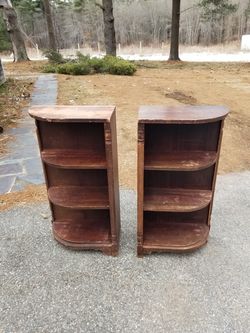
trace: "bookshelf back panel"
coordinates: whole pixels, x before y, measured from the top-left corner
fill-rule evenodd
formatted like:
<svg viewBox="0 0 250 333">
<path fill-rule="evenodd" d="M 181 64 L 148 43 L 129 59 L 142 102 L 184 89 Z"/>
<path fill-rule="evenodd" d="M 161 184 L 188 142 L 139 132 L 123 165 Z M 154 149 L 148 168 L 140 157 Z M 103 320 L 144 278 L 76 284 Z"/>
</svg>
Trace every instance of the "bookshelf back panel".
<svg viewBox="0 0 250 333">
<path fill-rule="evenodd" d="M 149 223 L 167 223 L 171 222 L 178 223 L 193 223 L 206 224 L 208 215 L 209 207 L 193 212 L 178 213 L 162 212 L 144 212 L 144 222 Z"/>
<path fill-rule="evenodd" d="M 144 171 L 144 187 L 165 188 L 176 188 L 210 190 L 212 189 L 212 185 L 214 170 L 214 166 L 209 167 L 209 168 L 197 171 L 192 171 L 188 172 L 184 171 Z"/>
<path fill-rule="evenodd" d="M 39 121 L 39 130 L 41 134 L 41 140 L 42 150 L 51 149 L 72 149 L 86 151 L 95 154 L 99 152 L 101 153 L 105 152 L 105 148 L 104 125 L 101 123 L 52 123 L 41 121 Z"/>
<path fill-rule="evenodd" d="M 86 170 L 62 169 L 50 166 L 46 166 L 47 171 L 48 185 L 49 187 L 54 186 L 84 186 L 88 187 L 95 186 L 95 187 L 100 186 L 108 186 L 107 174 L 107 170 Z"/>
<path fill-rule="evenodd" d="M 217 150 L 219 134 L 220 130 L 220 121 L 212 123 L 204 124 L 168 124 L 170 125 L 162 124 L 145 124 L 145 154 L 151 153 L 177 151 L 215 151 Z"/>
<path fill-rule="evenodd" d="M 109 210 L 78 210 L 74 210 L 59 206 L 53 205 L 53 209 L 55 217 L 55 220 L 60 221 L 72 221 L 77 223 L 81 223 L 83 221 L 89 221 L 91 224 L 91 221 L 100 221 L 100 223 L 106 223 L 110 221 L 110 215 Z"/>
</svg>

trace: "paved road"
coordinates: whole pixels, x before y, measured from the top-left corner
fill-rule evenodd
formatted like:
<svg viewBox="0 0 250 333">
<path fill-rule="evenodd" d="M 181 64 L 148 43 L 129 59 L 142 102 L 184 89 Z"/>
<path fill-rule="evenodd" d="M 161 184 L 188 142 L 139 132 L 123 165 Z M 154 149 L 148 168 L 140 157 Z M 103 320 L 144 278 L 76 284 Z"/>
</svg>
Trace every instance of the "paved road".
<svg viewBox="0 0 250 333">
<path fill-rule="evenodd" d="M 147 256 L 143 259 L 137 259 L 135 254 L 136 242 L 136 221 L 135 192 L 126 190 L 121 191 L 122 203 L 122 238 L 120 255 L 116 258 L 107 257 L 97 252 L 76 252 L 65 249 L 52 240 L 49 222 L 47 204 L 38 204 L 7 211 L 1 214 L 0 225 L 1 251 L 0 331 L 5 333 L 76 332 L 100 332 L 177 333 L 223 333 L 248 333 L 250 325 L 250 246 L 249 242 L 250 228 L 250 172 L 219 176 L 212 222 L 212 227 L 209 245 L 190 255 L 158 254 Z"/>
</svg>

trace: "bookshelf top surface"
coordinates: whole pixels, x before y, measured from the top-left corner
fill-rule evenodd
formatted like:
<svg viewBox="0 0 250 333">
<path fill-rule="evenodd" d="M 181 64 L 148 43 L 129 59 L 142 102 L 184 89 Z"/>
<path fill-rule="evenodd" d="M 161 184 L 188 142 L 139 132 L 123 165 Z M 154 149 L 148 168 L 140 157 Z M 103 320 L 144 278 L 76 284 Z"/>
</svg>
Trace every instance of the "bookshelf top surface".
<svg viewBox="0 0 250 333">
<path fill-rule="evenodd" d="M 226 107 L 222 106 L 211 106 L 207 105 L 195 106 L 190 105 L 190 106 L 150 106 L 141 106 L 139 110 L 139 123 L 158 123 L 175 124 L 179 124 L 183 123 L 186 124 L 205 123 L 217 121 L 225 118 L 229 111 Z"/>
<path fill-rule="evenodd" d="M 53 122 L 110 122 L 112 115 L 115 110 L 115 106 L 55 106 L 49 106 L 43 105 L 45 106 L 35 106 L 29 109 L 30 116 L 38 120 Z"/>
</svg>

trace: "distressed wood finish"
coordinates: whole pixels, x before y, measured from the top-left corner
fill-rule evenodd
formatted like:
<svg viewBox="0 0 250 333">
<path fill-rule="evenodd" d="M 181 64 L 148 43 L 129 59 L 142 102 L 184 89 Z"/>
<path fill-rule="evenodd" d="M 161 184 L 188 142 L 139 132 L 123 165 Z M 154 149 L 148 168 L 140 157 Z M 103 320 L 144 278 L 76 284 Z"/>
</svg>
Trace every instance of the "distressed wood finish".
<svg viewBox="0 0 250 333">
<path fill-rule="evenodd" d="M 92 249 L 101 250 L 106 254 L 115 256 L 118 252 L 120 227 L 119 196 L 117 149 L 116 136 L 116 130 L 115 107 L 99 106 L 42 106 L 30 108 L 29 112 L 32 117 L 36 119 L 37 132 L 39 144 L 52 215 L 52 226 L 55 239 L 62 244 L 73 249 Z"/>
<path fill-rule="evenodd" d="M 138 126 L 138 217 L 137 252 L 139 257 L 152 252 L 185 252 L 194 250 L 206 244 L 209 234 L 211 213 L 221 144 L 223 123 L 228 112 L 227 108 L 214 106 L 184 106 L 176 107 L 154 106 L 140 107 Z"/>
<path fill-rule="evenodd" d="M 175 212 L 189 212 L 199 210 L 209 205 L 212 197 L 212 192 L 205 190 L 184 189 L 164 188 L 157 188 L 149 187 L 145 188 L 144 195 L 144 211 L 152 211 Z"/>
</svg>

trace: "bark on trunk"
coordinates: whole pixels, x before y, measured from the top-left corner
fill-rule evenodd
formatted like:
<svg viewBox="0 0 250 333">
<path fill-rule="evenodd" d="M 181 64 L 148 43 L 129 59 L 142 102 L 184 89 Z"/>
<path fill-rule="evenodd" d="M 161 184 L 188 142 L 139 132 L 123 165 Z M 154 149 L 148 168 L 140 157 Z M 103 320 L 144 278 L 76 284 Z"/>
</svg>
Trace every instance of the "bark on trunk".
<svg viewBox="0 0 250 333">
<path fill-rule="evenodd" d="M 116 56 L 116 40 L 114 23 L 113 8 L 113 1 L 111 0 L 102 0 L 102 5 L 104 24 L 104 34 L 105 44 L 106 54 L 109 55 Z"/>
<path fill-rule="evenodd" d="M 55 50 L 56 52 L 57 48 L 57 45 L 56 41 L 54 28 L 52 14 L 49 0 L 43 0 L 44 12 L 47 24 L 49 40 L 49 49 Z"/>
<path fill-rule="evenodd" d="M 6 24 L 7 30 L 10 36 L 10 37 L 12 44 L 14 56 L 14 61 L 16 62 L 29 60 L 26 50 L 23 33 L 19 25 L 16 12 L 14 8 L 8 3 L 8 5 L 2 7 L 3 13 L 3 17 Z"/>
<path fill-rule="evenodd" d="M 1 59 L 0 60 L 0 85 L 1 85 L 5 82 L 5 78 L 4 71 L 2 66 Z"/>
<path fill-rule="evenodd" d="M 171 60 L 180 61 L 179 54 L 179 37 L 180 17 L 180 4 L 181 0 L 172 0 L 172 16 L 171 35 L 171 40 L 170 53 L 169 60 Z"/>
</svg>

